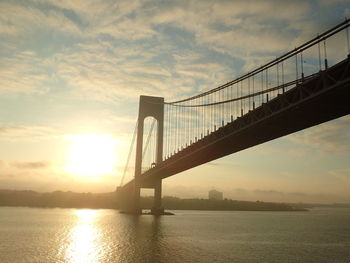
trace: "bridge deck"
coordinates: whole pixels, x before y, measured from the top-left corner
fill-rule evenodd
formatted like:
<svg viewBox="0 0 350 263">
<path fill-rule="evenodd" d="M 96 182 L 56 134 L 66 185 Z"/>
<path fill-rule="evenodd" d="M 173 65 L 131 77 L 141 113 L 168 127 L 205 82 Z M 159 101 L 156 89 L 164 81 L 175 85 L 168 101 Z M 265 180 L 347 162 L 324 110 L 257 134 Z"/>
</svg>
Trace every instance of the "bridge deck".
<svg viewBox="0 0 350 263">
<path fill-rule="evenodd" d="M 284 136 L 321 123 L 341 117 L 350 113 L 350 61 L 349 58 L 324 71 L 319 72 L 316 76 L 303 82 L 252 111 L 222 127 L 189 146 L 141 175 L 141 183 L 143 188 L 153 187 L 153 182 L 155 178 L 165 178 L 176 174 L 205 163 L 268 141 Z M 127 189 L 133 186 L 133 179 L 122 188 Z"/>
</svg>

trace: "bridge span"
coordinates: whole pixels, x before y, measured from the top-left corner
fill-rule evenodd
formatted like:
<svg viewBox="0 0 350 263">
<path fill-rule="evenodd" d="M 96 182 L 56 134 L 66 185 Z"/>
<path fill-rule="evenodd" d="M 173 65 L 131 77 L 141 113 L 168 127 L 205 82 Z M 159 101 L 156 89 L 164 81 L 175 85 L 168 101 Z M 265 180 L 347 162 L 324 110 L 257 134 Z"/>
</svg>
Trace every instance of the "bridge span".
<svg viewBox="0 0 350 263">
<path fill-rule="evenodd" d="M 137 137 L 135 171 L 135 177 L 127 183 L 118 187 L 118 193 L 124 204 L 123 210 L 132 213 L 140 213 L 139 201 L 141 188 L 155 188 L 154 206 L 152 210 L 152 214 L 163 214 L 161 203 L 161 185 L 162 179 L 211 161 L 274 139 L 347 115 L 350 111 L 350 73 L 349 20 L 345 21 L 297 48 L 243 76 L 221 86 L 195 96 L 173 102 L 164 102 L 164 98 L 141 96 L 137 129 Z M 330 66 L 330 60 L 327 56 L 326 40 L 342 32 L 346 33 L 344 46 L 347 52 L 344 59 Z M 147 153 L 150 137 L 144 138 L 144 120 L 148 117 L 153 117 L 157 124 L 157 128 L 150 160 L 145 169 L 144 157 Z M 313 71 L 305 72 L 305 57 L 310 61 L 314 60 Z M 315 46 L 316 54 L 307 54 Z M 321 47 L 323 43 L 324 52 L 322 57 Z"/>
</svg>

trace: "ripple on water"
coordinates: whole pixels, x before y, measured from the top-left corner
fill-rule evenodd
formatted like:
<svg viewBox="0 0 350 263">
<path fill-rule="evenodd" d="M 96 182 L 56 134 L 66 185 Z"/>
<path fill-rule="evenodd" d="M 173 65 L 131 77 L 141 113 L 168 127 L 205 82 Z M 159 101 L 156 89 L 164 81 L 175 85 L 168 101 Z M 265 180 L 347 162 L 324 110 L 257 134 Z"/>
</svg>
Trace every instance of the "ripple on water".
<svg viewBox="0 0 350 263">
<path fill-rule="evenodd" d="M 1 207 L 0 212 L 0 263 L 27 262 L 62 262 L 66 263 L 85 262 L 203 262 L 276 262 L 280 263 L 289 262 L 350 262 L 350 209 L 316 209 L 312 211 L 295 213 L 285 212 L 211 212 L 181 211 L 170 217 L 132 216 L 119 213 L 113 210 L 60 209 L 12 208 Z"/>
</svg>

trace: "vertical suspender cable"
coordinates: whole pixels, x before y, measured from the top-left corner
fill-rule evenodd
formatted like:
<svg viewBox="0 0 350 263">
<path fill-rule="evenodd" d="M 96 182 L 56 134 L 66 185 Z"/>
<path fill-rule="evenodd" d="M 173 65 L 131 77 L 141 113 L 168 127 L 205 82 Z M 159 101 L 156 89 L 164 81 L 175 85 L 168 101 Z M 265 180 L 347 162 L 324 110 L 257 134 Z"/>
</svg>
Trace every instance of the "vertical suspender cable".
<svg viewBox="0 0 350 263">
<path fill-rule="evenodd" d="M 243 101 L 244 100 L 240 99 L 241 111 L 241 116 L 243 116 Z M 240 97 L 242 97 L 243 91 L 243 79 L 241 82 Z"/>
<path fill-rule="evenodd" d="M 269 89 L 268 76 L 268 70 L 267 68 L 265 72 L 266 74 L 266 89 L 268 90 Z M 266 98 L 267 103 L 269 100 L 269 94 L 267 91 Z"/>
<path fill-rule="evenodd" d="M 303 54 L 301 51 L 300 55 L 301 63 L 301 75 L 302 83 L 304 81 L 304 77 L 303 64 L 304 60 L 303 62 Z"/>
<path fill-rule="evenodd" d="M 279 64 L 277 64 L 277 85 L 279 88 Z M 277 90 L 277 95 L 279 92 L 279 90 Z"/>
<path fill-rule="evenodd" d="M 326 46 L 326 38 L 324 41 L 324 48 L 325 62 L 325 68 L 327 71 L 328 67 L 327 55 Z"/>
<path fill-rule="evenodd" d="M 349 29 L 347 26 L 346 31 L 347 41 L 348 53 L 348 57 L 350 54 L 350 49 L 349 34 Z"/>
<path fill-rule="evenodd" d="M 281 65 L 282 67 L 282 86 L 283 84 L 282 92 L 284 93 L 285 92 L 284 81 L 284 65 L 283 60 Z"/>
<path fill-rule="evenodd" d="M 234 103 L 232 102 L 230 102 L 230 120 L 232 123 L 233 119 L 233 107 Z M 230 87 L 230 99 L 233 99 L 233 83 Z"/>
<path fill-rule="evenodd" d="M 252 81 L 253 83 L 252 84 L 253 94 L 255 94 L 254 77 L 254 74 L 252 77 Z M 253 96 L 253 111 L 255 108 L 255 96 Z"/>
<path fill-rule="evenodd" d="M 319 64 L 319 70 L 321 71 L 322 70 L 321 65 L 321 51 L 320 42 L 318 42 L 318 50 Z"/>
<path fill-rule="evenodd" d="M 240 103 L 237 99 L 236 104 L 236 118 L 239 117 L 239 113 L 240 109 L 239 111 L 239 105 Z M 239 83 L 240 85 L 239 81 L 237 84 L 236 95 L 236 99 L 240 98 L 239 97 Z"/>
<path fill-rule="evenodd" d="M 297 53 L 295 56 L 296 71 L 296 83 L 298 86 L 298 66 Z"/>
<path fill-rule="evenodd" d="M 175 123 L 176 121 L 175 128 L 175 135 L 174 133 L 175 137 L 174 152 L 175 153 L 176 153 L 177 143 L 178 126 L 178 116 L 177 111 L 178 113 L 178 107 L 179 109 L 178 105 L 176 105 L 175 110 Z"/>
<path fill-rule="evenodd" d="M 263 94 L 264 88 L 264 73 L 262 70 L 261 75 L 261 87 L 262 91 L 261 98 L 261 105 L 264 101 L 264 92 Z"/>
</svg>

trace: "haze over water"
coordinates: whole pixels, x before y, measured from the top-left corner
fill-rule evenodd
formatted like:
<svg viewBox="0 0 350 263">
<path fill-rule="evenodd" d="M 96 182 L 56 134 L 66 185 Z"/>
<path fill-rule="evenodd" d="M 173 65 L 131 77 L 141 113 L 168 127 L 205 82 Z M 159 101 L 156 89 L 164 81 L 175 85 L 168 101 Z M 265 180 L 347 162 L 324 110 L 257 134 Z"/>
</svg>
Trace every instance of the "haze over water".
<svg viewBox="0 0 350 263">
<path fill-rule="evenodd" d="M 114 210 L 45 209 L 0 207 L 0 259 L 1 263 L 14 262 L 246 262 L 350 262 L 350 208 L 316 208 L 308 212 L 229 212 L 177 211 L 175 216 L 164 216 L 160 217 L 146 216 L 137 217 L 121 214 Z"/>
</svg>

